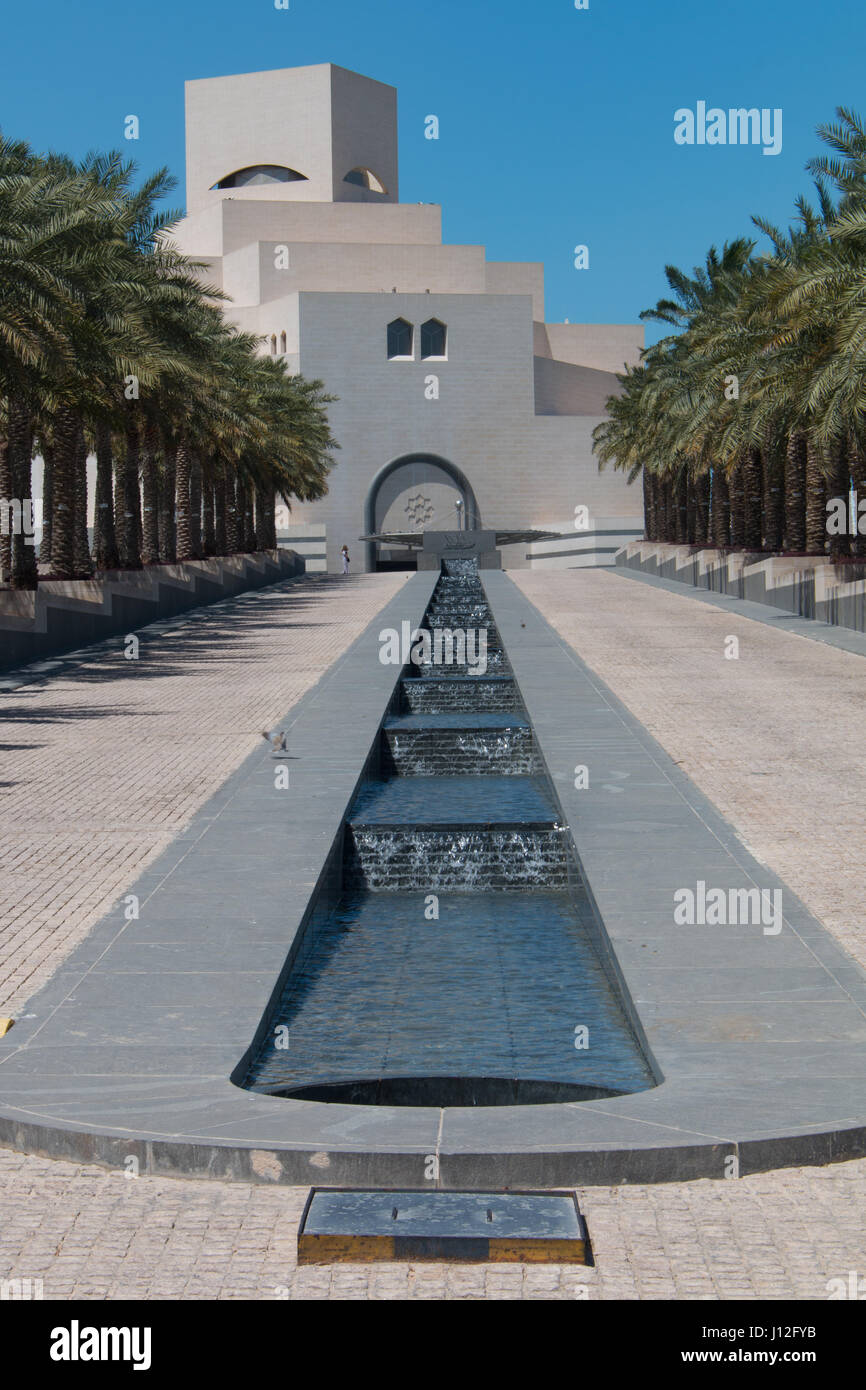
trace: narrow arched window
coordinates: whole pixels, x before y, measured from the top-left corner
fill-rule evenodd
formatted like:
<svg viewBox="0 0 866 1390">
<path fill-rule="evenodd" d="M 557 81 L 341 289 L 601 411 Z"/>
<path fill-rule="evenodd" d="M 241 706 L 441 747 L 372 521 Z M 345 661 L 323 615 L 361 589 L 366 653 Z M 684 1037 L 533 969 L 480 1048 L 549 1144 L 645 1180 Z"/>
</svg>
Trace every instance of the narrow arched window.
<svg viewBox="0 0 866 1390">
<path fill-rule="evenodd" d="M 270 349 L 271 355 L 276 355 L 277 351 L 277 344 L 276 335 L 271 335 L 270 340 Z"/>
<path fill-rule="evenodd" d="M 285 355 L 287 350 L 287 335 L 285 330 L 281 332 L 280 339 L 280 351 L 281 355 Z"/>
<path fill-rule="evenodd" d="M 387 335 L 387 355 L 389 359 L 404 359 L 413 357 L 413 326 L 403 318 L 398 318 L 388 324 Z"/>
<path fill-rule="evenodd" d="M 432 358 L 444 358 L 446 354 L 447 331 L 445 325 L 437 319 L 433 318 L 421 325 L 421 359 Z"/>
</svg>

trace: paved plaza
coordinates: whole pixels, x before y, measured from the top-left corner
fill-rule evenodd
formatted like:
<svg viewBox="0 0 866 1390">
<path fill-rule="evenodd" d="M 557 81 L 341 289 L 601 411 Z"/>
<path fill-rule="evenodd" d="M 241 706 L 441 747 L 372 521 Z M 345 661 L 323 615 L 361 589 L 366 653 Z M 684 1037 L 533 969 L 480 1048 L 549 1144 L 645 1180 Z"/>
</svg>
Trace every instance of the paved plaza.
<svg viewBox="0 0 866 1390">
<path fill-rule="evenodd" d="M 866 1275 L 866 1160 L 818 1169 L 792 1169 L 726 1181 L 580 1190 L 597 1268 L 396 1266 L 295 1269 L 295 1238 L 306 1189 L 143 1177 L 0 1151 L 0 1278 L 42 1278 L 46 1298 L 500 1298 L 827 1298 L 827 1281 Z M 143 638 L 139 663 L 125 661 L 121 642 L 4 694 L 3 890 L 0 1013 L 13 1014 L 243 759 L 273 722 L 311 687 L 406 581 L 395 575 L 308 579 L 188 616 L 176 628 Z M 852 955 L 866 964 L 866 936 L 861 932 L 863 832 L 856 813 L 866 777 L 851 748 L 864 672 L 863 659 L 601 570 L 515 574 L 519 587 L 738 830 L 751 852 L 781 876 Z M 739 637 L 739 660 L 725 660 L 725 641 Z"/>
</svg>

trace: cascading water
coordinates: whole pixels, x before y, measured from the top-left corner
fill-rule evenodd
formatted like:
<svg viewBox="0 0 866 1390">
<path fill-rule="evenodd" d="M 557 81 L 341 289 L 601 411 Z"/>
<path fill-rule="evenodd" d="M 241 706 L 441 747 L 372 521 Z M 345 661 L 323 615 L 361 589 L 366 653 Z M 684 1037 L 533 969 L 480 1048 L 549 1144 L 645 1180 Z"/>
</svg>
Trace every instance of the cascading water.
<svg viewBox="0 0 866 1390">
<path fill-rule="evenodd" d="M 365 1104 L 414 1105 L 503 1105 L 591 1099 L 645 1089 L 654 1081 L 596 945 L 598 929 L 578 868 L 473 561 L 448 562 L 427 609 L 425 631 L 484 634 L 486 670 L 477 668 L 478 641 L 435 647 L 405 668 L 380 735 L 378 774 L 364 784 L 346 815 L 341 899 L 336 910 L 314 913 L 245 1085 L 277 1095 Z"/>
</svg>

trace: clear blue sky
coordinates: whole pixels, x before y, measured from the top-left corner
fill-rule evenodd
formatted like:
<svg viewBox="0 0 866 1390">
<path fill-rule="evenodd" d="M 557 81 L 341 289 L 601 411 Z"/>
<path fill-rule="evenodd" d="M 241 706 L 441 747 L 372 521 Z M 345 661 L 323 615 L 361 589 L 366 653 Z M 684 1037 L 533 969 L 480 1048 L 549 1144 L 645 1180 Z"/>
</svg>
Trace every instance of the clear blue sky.
<svg viewBox="0 0 866 1390">
<path fill-rule="evenodd" d="M 811 188 L 803 163 L 820 148 L 814 129 L 844 103 L 866 114 L 866 11 L 848 0 L 725 0 L 591 0 L 585 12 L 562 0 L 292 0 L 286 12 L 267 0 L 155 0 L 136 5 L 106 0 L 46 0 L 5 8 L 0 123 L 5 133 L 79 157 L 92 148 L 120 147 L 135 157 L 144 171 L 166 163 L 179 180 L 175 204 L 182 208 L 184 184 L 183 84 L 185 79 L 330 61 L 395 85 L 399 93 L 401 200 L 443 203 L 446 241 L 486 244 L 490 259 L 545 261 L 548 321 L 629 322 L 664 292 L 663 267 L 668 261 L 690 269 L 712 244 L 748 232 L 753 211 L 787 224 L 796 194 Z M 782 108 L 784 143 L 778 157 L 763 156 L 760 147 L 675 145 L 673 112 L 703 100 L 708 106 Z M 141 118 L 141 140 L 123 141 L 123 118 L 132 112 Z M 432 112 L 441 118 L 441 140 L 424 140 L 423 118 Z M 573 247 L 580 242 L 590 246 L 590 270 L 573 269 Z"/>
</svg>

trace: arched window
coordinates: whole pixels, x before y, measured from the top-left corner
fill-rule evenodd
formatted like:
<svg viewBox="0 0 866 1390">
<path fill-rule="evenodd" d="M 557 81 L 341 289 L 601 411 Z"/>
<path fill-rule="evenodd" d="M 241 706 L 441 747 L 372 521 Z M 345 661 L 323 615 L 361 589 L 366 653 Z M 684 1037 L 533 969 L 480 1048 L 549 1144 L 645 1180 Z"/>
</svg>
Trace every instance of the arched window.
<svg viewBox="0 0 866 1390">
<path fill-rule="evenodd" d="M 387 355 L 389 359 L 411 359 L 413 355 L 413 326 L 403 318 L 398 318 L 388 324 L 387 335 Z"/>
<path fill-rule="evenodd" d="M 296 170 L 283 166 L 265 164 L 246 167 L 231 173 L 217 182 L 211 189 L 221 189 L 257 185 L 278 184 L 299 181 L 308 181 L 306 176 Z"/>
<path fill-rule="evenodd" d="M 446 352 L 447 331 L 445 325 L 435 317 L 421 325 L 421 359 L 432 358 L 445 358 Z"/>
<path fill-rule="evenodd" d="M 285 330 L 281 332 L 280 339 L 280 353 L 285 356 L 287 349 L 287 335 Z"/>
<path fill-rule="evenodd" d="M 271 355 L 276 355 L 277 351 L 277 344 L 276 335 L 272 334 L 270 338 L 270 349 Z"/>
<path fill-rule="evenodd" d="M 370 169 L 363 166 L 357 166 L 348 172 L 344 177 L 344 182 L 381 194 L 387 194 L 387 190 L 381 180 Z"/>
</svg>

